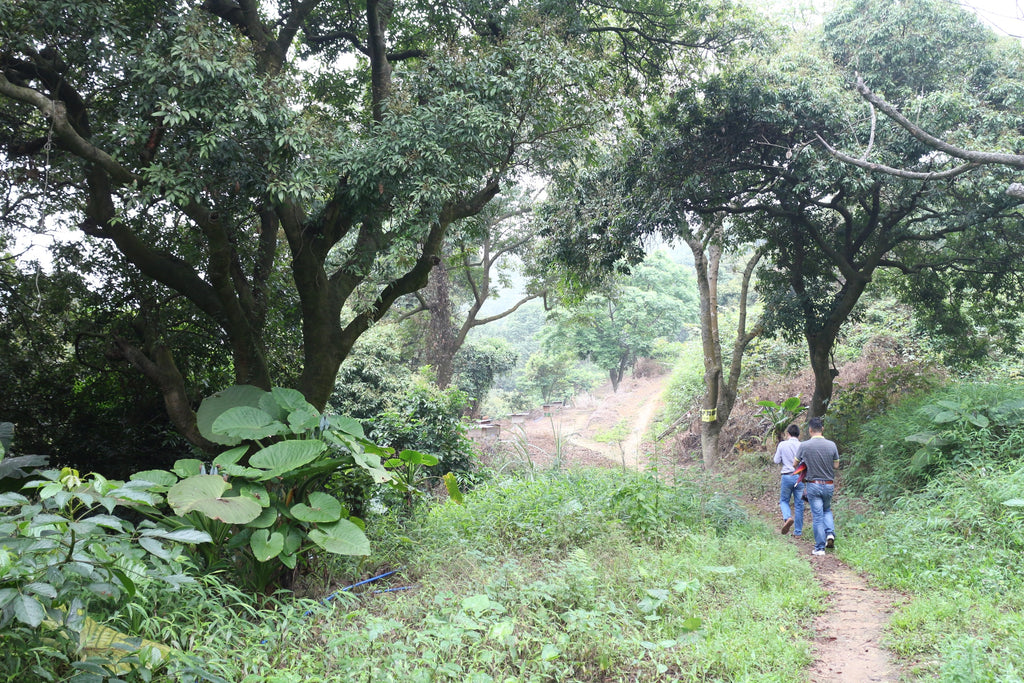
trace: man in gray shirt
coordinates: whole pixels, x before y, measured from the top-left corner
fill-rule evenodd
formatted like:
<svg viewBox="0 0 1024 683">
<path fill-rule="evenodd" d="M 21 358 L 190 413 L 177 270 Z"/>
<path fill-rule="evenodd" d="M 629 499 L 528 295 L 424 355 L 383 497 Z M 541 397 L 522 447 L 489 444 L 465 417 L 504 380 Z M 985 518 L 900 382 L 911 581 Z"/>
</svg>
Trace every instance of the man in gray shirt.
<svg viewBox="0 0 1024 683">
<path fill-rule="evenodd" d="M 808 425 L 810 436 L 808 440 L 801 443 L 797 455 L 800 461 L 806 464 L 805 489 L 813 517 L 813 530 L 815 542 L 813 555 L 825 555 L 825 549 L 834 547 L 834 518 L 831 509 L 831 502 L 834 491 L 834 471 L 838 464 L 838 451 L 835 443 L 823 437 L 823 422 L 821 417 L 811 417 Z"/>
</svg>

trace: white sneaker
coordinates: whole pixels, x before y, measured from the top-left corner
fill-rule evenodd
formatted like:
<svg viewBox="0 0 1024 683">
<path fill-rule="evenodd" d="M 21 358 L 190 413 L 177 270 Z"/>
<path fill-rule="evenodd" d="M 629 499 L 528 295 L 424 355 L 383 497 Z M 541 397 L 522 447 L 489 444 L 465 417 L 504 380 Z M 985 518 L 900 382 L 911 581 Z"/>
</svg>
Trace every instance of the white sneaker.
<svg viewBox="0 0 1024 683">
<path fill-rule="evenodd" d="M 826 540 L 826 548 L 833 548 L 834 544 L 835 538 L 833 534 L 828 534 Z"/>
<path fill-rule="evenodd" d="M 826 554 L 824 550 L 817 550 L 817 549 L 812 551 L 812 555 L 817 556 L 823 556 Z"/>
</svg>

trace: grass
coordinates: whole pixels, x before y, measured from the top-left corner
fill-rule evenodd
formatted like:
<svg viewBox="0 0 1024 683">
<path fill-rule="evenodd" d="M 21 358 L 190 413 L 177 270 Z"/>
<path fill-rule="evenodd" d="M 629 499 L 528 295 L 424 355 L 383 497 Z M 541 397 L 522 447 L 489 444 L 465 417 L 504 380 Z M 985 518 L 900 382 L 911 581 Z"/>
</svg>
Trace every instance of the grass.
<svg viewBox="0 0 1024 683">
<path fill-rule="evenodd" d="M 696 482 L 661 483 L 653 475 L 588 470 L 492 482 L 470 493 L 464 506 L 448 504 L 431 508 L 411 527 L 398 534 L 392 520 L 382 520 L 376 530 L 393 538 L 378 543 L 389 556 L 406 562 L 398 592 L 345 596 L 331 608 L 280 608 L 255 618 L 234 618 L 193 634 L 191 648 L 212 672 L 230 681 L 610 681 L 661 680 L 802 681 L 810 659 L 809 622 L 822 597 L 806 562 L 766 528 Z"/>
<path fill-rule="evenodd" d="M 933 466 L 910 473 L 916 445 L 904 437 L 936 425 L 920 407 L 944 401 L 959 415 L 992 414 L 991 407 L 1020 399 L 1020 384 L 955 385 L 919 398 L 866 425 L 856 448 L 878 466 L 854 468 L 848 475 L 853 490 L 884 493 L 860 514 L 845 509 L 841 558 L 859 570 L 869 572 L 879 585 L 905 592 L 908 600 L 892 615 L 887 643 L 905 662 L 916 678 L 926 681 L 975 681 L 1008 682 L 1024 680 L 1024 593 L 1021 559 L 1024 548 L 1024 462 L 1019 447 L 1024 430 L 1012 417 L 982 421 L 983 427 L 949 413 L 938 426 L 950 443 Z"/>
<path fill-rule="evenodd" d="M 1024 513 L 1002 503 L 1024 493 L 1024 463 L 1017 463 L 1018 469 L 991 470 L 982 478 L 952 471 L 935 479 L 918 495 L 900 498 L 889 511 L 875 510 L 844 526 L 841 558 L 857 568 L 871 573 L 879 584 L 905 592 L 908 598 L 891 619 L 887 644 L 908 663 L 921 680 L 954 681 L 1019 681 L 1024 679 L 1024 646 L 1019 635 L 1024 629 L 1024 581 L 1019 560 L 1024 549 Z"/>
</svg>

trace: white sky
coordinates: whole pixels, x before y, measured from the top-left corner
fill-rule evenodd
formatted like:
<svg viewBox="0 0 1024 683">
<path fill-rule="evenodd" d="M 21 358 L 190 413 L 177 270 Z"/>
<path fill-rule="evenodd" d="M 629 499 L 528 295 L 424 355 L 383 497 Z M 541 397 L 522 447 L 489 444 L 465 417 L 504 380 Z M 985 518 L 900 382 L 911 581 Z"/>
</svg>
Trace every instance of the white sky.
<svg viewBox="0 0 1024 683">
<path fill-rule="evenodd" d="M 991 28 L 1000 35 L 1006 35 L 1018 38 L 1024 38 L 1024 0 L 946 0 L 964 8 L 972 10 Z"/>
</svg>

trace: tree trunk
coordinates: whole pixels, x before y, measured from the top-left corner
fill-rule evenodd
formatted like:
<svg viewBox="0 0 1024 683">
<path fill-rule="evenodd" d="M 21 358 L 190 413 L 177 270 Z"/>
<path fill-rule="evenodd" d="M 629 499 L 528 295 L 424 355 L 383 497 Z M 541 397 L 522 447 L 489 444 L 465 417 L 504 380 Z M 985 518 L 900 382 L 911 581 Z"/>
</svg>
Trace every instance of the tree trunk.
<svg viewBox="0 0 1024 683">
<path fill-rule="evenodd" d="M 459 332 L 453 322 L 454 313 L 451 298 L 451 283 L 446 265 L 442 260 L 432 269 L 427 287 L 422 291 L 422 298 L 429 313 L 429 319 L 425 361 L 435 370 L 437 386 L 442 389 L 448 388 L 454 373 L 454 357 L 460 345 Z"/>
<path fill-rule="evenodd" d="M 701 422 L 701 447 L 703 468 L 707 471 L 713 471 L 717 466 L 719 458 L 720 448 L 720 437 L 722 429 L 724 425 L 722 421 L 716 420 L 711 422 Z"/>
<path fill-rule="evenodd" d="M 838 375 L 838 371 L 832 367 L 830 356 L 834 344 L 833 340 L 820 337 L 808 337 L 808 344 L 810 360 L 815 379 L 815 386 L 811 401 L 809 417 L 822 416 L 826 413 L 833 394 L 834 378 Z"/>
</svg>

